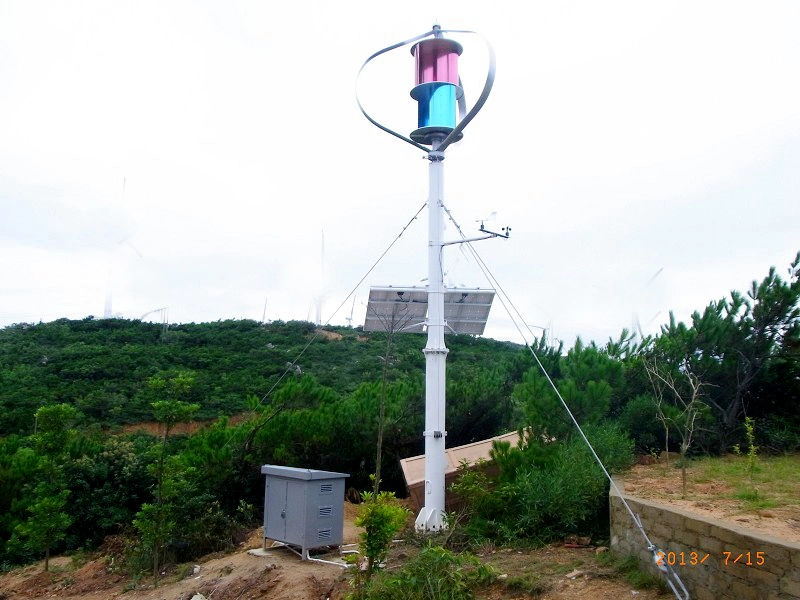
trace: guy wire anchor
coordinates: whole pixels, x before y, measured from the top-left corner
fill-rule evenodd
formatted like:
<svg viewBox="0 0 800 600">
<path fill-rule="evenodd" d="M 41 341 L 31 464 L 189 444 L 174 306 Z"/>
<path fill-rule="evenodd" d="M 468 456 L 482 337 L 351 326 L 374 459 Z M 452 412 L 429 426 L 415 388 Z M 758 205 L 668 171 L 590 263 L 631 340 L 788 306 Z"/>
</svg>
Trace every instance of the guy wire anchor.
<svg viewBox="0 0 800 600">
<path fill-rule="evenodd" d="M 654 562 L 665 578 L 667 584 L 675 596 L 679 600 L 690 600 L 689 592 L 676 572 L 665 558 L 665 553 L 652 543 L 648 546 L 648 550 L 652 552 Z"/>
</svg>

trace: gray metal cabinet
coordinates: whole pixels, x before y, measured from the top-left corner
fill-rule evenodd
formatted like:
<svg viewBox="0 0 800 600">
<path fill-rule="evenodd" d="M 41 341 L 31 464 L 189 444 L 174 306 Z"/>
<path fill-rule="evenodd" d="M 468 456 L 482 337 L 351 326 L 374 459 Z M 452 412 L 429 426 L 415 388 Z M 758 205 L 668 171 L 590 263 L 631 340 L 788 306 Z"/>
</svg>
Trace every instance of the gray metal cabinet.
<svg viewBox="0 0 800 600">
<path fill-rule="evenodd" d="M 261 471 L 266 477 L 264 513 L 264 540 L 269 539 L 301 547 L 303 560 L 308 558 L 308 550 L 326 546 L 341 545 L 343 537 L 344 501 L 344 483 L 349 474 L 272 465 L 263 465 Z"/>
</svg>

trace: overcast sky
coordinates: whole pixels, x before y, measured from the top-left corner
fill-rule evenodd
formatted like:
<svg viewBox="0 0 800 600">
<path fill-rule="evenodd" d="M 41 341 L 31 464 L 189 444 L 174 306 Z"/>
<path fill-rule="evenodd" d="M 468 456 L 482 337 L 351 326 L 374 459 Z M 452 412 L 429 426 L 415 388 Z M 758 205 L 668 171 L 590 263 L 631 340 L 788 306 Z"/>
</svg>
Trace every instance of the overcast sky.
<svg viewBox="0 0 800 600">
<path fill-rule="evenodd" d="M 170 323 L 234 318 L 315 319 L 314 297 L 323 295 L 322 322 L 362 324 L 369 285 L 425 285 L 427 218 L 423 212 L 337 315 L 332 313 L 427 199 L 428 169 L 422 152 L 378 130 L 362 117 L 355 102 L 356 74 L 369 54 L 440 24 L 445 28 L 477 30 L 491 42 L 497 54 L 497 78 L 489 101 L 445 159 L 445 203 L 468 235 L 476 230 L 476 220 L 496 212 L 492 227 L 512 226 L 512 239 L 479 242 L 475 247 L 529 324 L 546 328 L 569 345 L 577 335 L 602 343 L 638 318 L 645 333 L 657 331 L 672 309 L 679 318 L 764 276 L 772 264 L 784 272 L 800 244 L 800 2 L 735 2 L 377 2 L 0 1 L 0 325 L 102 315 L 109 292 L 114 314 L 133 319 L 167 306 Z M 372 115 L 405 134 L 416 128 L 412 55 L 404 48 L 369 64 L 358 90 Z M 468 103 L 482 88 L 487 53 L 477 37 L 453 36 L 464 44 L 461 66 Z M 490 287 L 467 253 L 452 245 L 445 251 L 448 286 Z M 490 314 L 487 336 L 521 341 L 498 303 Z"/>
</svg>

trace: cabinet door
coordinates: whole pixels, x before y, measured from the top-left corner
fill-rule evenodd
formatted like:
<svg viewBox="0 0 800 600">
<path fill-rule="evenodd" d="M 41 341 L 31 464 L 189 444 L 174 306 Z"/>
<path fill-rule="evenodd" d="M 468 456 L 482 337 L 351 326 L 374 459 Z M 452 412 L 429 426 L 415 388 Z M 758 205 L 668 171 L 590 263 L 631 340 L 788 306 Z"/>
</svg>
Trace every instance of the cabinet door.
<svg viewBox="0 0 800 600">
<path fill-rule="evenodd" d="M 287 530 L 287 505 L 288 481 L 280 479 L 269 479 L 267 484 L 265 508 L 265 537 L 278 541 L 285 541 Z"/>
<path fill-rule="evenodd" d="M 305 512 L 306 500 L 306 482 L 302 481 L 290 481 L 287 482 L 286 511 L 286 541 L 293 544 L 305 545 L 306 534 L 305 530 L 306 516 Z"/>
</svg>

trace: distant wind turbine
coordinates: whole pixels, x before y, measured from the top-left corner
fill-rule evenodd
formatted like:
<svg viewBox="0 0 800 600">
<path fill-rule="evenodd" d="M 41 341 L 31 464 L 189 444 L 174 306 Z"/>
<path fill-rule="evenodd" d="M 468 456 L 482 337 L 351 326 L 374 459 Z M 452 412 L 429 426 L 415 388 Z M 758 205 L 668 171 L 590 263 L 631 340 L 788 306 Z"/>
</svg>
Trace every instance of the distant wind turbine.
<svg viewBox="0 0 800 600">
<path fill-rule="evenodd" d="M 346 318 L 347 323 L 348 327 L 352 327 L 352 322 L 353 318 L 354 308 L 356 300 L 356 296 L 354 295 L 353 299 L 353 303 L 352 303 L 350 316 Z"/>
<path fill-rule="evenodd" d="M 643 340 L 645 337 L 637 308 L 634 306 L 632 313 L 631 333 Z M 641 297 L 642 293 L 646 291 L 649 287 L 659 276 L 664 271 L 664 267 L 662 267 L 657 270 L 639 290 L 637 296 Z M 645 324 L 645 326 L 650 326 L 653 322 L 661 313 L 659 309 Z"/>
<path fill-rule="evenodd" d="M 312 301 L 315 308 L 315 321 L 316 325 L 322 325 L 322 309 L 325 299 L 328 295 L 326 283 L 325 254 L 325 243 L 324 228 L 321 232 L 321 243 L 320 266 L 320 276 L 319 291 Z"/>
<path fill-rule="evenodd" d="M 113 291 L 115 280 L 117 255 L 120 247 L 126 244 L 141 260 L 143 256 L 130 240 L 135 233 L 130 233 L 123 238 L 111 249 L 108 267 L 107 281 L 103 316 L 107 319 L 113 317 Z M 124 210 L 125 204 L 126 178 L 123 178 L 122 195 L 122 199 L 121 203 Z"/>
</svg>

